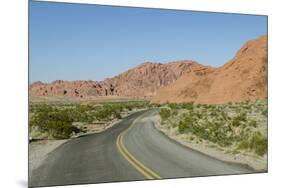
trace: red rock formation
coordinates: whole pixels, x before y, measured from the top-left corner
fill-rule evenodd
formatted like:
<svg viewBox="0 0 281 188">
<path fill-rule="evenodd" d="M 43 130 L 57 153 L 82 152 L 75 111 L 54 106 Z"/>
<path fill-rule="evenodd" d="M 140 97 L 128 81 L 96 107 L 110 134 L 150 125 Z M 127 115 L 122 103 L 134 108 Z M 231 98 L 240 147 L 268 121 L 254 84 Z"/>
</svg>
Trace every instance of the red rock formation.
<svg viewBox="0 0 281 188">
<path fill-rule="evenodd" d="M 114 77 L 100 82 L 96 81 L 65 81 L 59 80 L 49 83 L 36 82 L 30 85 L 30 94 L 33 96 L 64 96 L 79 97 L 83 98 L 91 96 L 108 96 L 110 95 L 123 96 L 135 98 L 142 98 L 155 96 L 156 92 L 159 88 L 167 85 L 173 83 L 176 79 L 182 75 L 184 71 L 188 69 L 194 62 L 190 61 L 179 61 L 165 64 L 155 63 L 146 62 L 119 75 Z"/>
<path fill-rule="evenodd" d="M 173 62 L 165 64 L 147 62 L 140 65 L 135 68 L 129 70 L 109 80 L 111 84 L 115 86 L 115 93 L 120 96 L 135 97 L 141 98 L 146 97 L 150 97 L 155 96 L 158 89 L 162 87 L 172 83 L 179 77 L 184 73 L 193 62 L 191 61 L 182 61 L 178 62 Z"/>
<path fill-rule="evenodd" d="M 262 36 L 257 39 L 249 41 L 238 51 L 234 58 L 223 66 L 218 68 L 204 67 L 193 64 L 190 68 L 191 71 L 186 72 L 177 80 L 172 84 L 160 89 L 152 100 L 155 103 L 178 102 L 190 102 L 215 104 L 228 102 L 232 101 L 237 102 L 239 101 L 263 99 L 267 98 L 267 36 Z"/>
</svg>

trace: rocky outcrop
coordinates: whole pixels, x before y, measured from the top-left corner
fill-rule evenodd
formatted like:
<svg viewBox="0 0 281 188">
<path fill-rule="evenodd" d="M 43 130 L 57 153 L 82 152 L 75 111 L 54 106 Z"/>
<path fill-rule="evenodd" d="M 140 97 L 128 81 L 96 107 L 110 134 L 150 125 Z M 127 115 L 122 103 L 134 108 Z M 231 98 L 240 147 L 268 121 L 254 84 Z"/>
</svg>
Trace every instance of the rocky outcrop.
<svg viewBox="0 0 281 188">
<path fill-rule="evenodd" d="M 118 96 L 135 97 L 140 98 L 147 97 L 151 97 L 155 96 L 158 89 L 164 86 L 171 84 L 176 80 L 187 70 L 188 70 L 191 65 L 195 63 L 191 61 L 181 61 L 177 62 L 173 62 L 165 64 L 147 62 L 140 65 L 135 68 L 129 70 L 109 80 L 107 80 L 115 86 L 115 92 Z"/>
<path fill-rule="evenodd" d="M 160 89 L 152 100 L 155 103 L 178 102 L 188 102 L 192 101 L 197 103 L 218 104 L 232 101 L 233 102 L 244 101 L 248 100 L 253 101 L 259 99 L 263 99 L 267 98 L 267 36 L 262 36 L 257 39 L 249 41 L 238 51 L 234 58 L 221 67 L 217 68 L 206 67 L 202 68 L 194 63 L 190 68 L 190 71 L 185 72 L 181 77 L 174 82 L 174 83 Z"/>
<path fill-rule="evenodd" d="M 30 94 L 33 96 L 67 96 L 85 98 L 91 96 L 122 96 L 136 98 L 143 98 L 155 96 L 158 89 L 172 83 L 176 80 L 191 66 L 196 62 L 188 61 L 178 61 L 176 62 L 171 62 L 166 64 L 146 62 L 119 75 L 112 78 L 107 79 L 103 81 L 67 81 L 57 80 L 53 82 L 49 83 L 35 82 L 30 85 Z"/>
</svg>

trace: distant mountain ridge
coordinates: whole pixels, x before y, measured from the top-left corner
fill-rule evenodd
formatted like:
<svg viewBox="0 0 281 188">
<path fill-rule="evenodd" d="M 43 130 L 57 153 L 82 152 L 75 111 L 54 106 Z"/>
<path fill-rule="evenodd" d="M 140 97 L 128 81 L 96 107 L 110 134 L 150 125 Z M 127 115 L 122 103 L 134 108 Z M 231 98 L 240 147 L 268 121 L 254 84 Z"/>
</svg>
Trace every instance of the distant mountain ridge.
<svg viewBox="0 0 281 188">
<path fill-rule="evenodd" d="M 136 98 L 142 98 L 151 97 L 155 96 L 158 89 L 162 87 L 172 83 L 177 79 L 193 64 L 196 63 L 192 61 L 187 60 L 185 61 L 180 61 L 172 62 L 165 64 L 158 63 L 146 62 L 135 67 L 112 78 L 107 79 L 102 81 L 69 81 L 57 80 L 53 82 L 49 83 L 35 82 L 30 85 L 30 92 L 31 96 L 65 96 L 78 97 L 83 98 L 91 96 L 120 96 Z"/>
<path fill-rule="evenodd" d="M 93 96 L 118 96 L 136 98 L 149 98 L 154 103 L 179 102 L 187 102 L 192 101 L 198 103 L 216 104 L 228 102 L 235 102 L 248 100 L 267 99 L 267 36 L 262 36 L 256 39 L 248 41 L 236 54 L 231 60 L 221 67 L 216 68 L 202 65 L 194 61 L 188 60 L 171 62 L 163 64 L 159 63 L 146 62 L 124 72 L 112 78 L 106 79 L 102 81 L 65 81 L 59 80 L 49 83 L 35 82 L 31 84 L 29 88 L 31 96 L 67 96 L 85 98 Z"/>
</svg>

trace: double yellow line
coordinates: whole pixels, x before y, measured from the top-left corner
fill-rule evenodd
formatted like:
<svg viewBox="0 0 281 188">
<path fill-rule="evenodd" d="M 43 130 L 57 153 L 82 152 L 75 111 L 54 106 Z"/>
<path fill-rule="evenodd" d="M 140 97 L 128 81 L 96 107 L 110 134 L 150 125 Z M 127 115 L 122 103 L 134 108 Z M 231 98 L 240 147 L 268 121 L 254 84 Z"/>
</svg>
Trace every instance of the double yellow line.
<svg viewBox="0 0 281 188">
<path fill-rule="evenodd" d="M 118 136 L 116 142 L 117 147 L 122 156 L 139 172 L 143 175 L 148 179 L 161 179 L 161 177 L 153 171 L 147 167 L 139 161 L 128 151 L 123 143 L 123 136 L 127 133 L 129 129 L 133 127 L 133 125 L 132 125 Z"/>
</svg>

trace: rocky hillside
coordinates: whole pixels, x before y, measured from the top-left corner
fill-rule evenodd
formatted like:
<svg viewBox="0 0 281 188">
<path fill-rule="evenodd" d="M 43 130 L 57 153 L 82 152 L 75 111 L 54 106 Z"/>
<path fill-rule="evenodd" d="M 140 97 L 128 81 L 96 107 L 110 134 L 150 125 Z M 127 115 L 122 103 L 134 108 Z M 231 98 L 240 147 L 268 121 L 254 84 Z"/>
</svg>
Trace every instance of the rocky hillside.
<svg viewBox="0 0 281 188">
<path fill-rule="evenodd" d="M 263 36 L 254 40 L 248 41 L 236 54 L 234 58 L 221 67 L 217 68 L 205 67 L 198 66 L 196 63 L 189 67 L 190 71 L 187 71 L 177 80 L 174 83 L 160 89 L 152 100 L 155 103 L 178 102 L 187 102 L 192 101 L 198 103 L 218 104 L 232 101 L 235 102 L 249 100 L 263 99 L 267 98 L 267 36 Z"/>
<path fill-rule="evenodd" d="M 108 96 L 112 95 L 117 96 L 123 96 L 137 98 L 142 98 L 155 96 L 158 89 L 172 83 L 176 80 L 186 71 L 192 66 L 197 63 L 190 61 L 178 61 L 165 64 L 157 63 L 146 62 L 119 75 L 102 81 L 65 81 L 59 80 L 49 83 L 36 82 L 31 84 L 29 88 L 31 96 L 67 96 L 85 98 L 91 96 Z"/>
<path fill-rule="evenodd" d="M 114 92 L 119 96 L 136 97 L 150 97 L 155 96 L 158 89 L 164 86 L 171 84 L 175 81 L 187 70 L 196 62 L 188 61 L 179 61 L 177 62 L 173 62 L 165 64 L 155 63 L 146 62 L 115 77 L 106 81 L 110 82 L 115 88 Z"/>
</svg>

